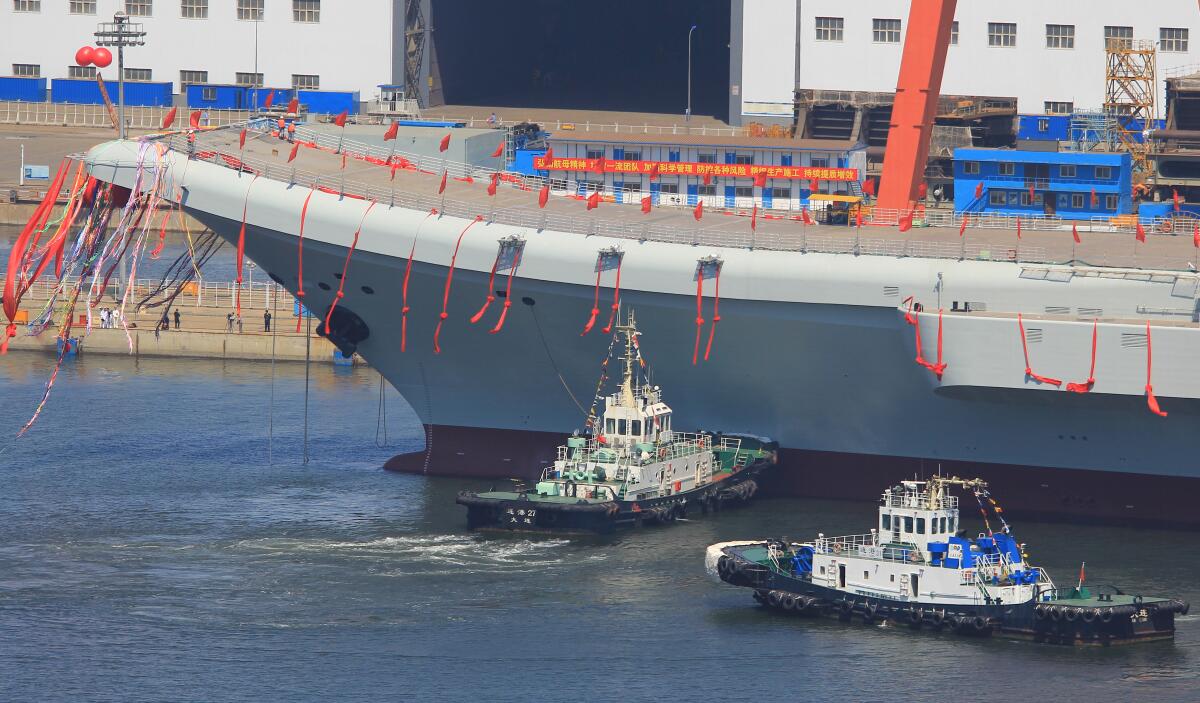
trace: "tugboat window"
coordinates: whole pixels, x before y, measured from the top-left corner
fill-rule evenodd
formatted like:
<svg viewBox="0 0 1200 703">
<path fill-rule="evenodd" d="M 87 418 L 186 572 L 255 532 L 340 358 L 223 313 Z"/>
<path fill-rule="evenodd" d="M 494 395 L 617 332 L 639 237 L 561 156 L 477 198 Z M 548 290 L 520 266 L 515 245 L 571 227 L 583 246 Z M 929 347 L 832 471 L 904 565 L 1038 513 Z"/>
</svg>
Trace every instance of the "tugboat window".
<svg viewBox="0 0 1200 703">
<path fill-rule="evenodd" d="M 617 434 L 623 435 L 627 434 L 627 424 L 625 419 L 618 419 L 618 427 Z"/>
<path fill-rule="evenodd" d="M 882 521 L 881 525 L 883 531 L 891 531 L 891 515 L 886 513 L 882 515 Z"/>
<path fill-rule="evenodd" d="M 631 423 L 631 430 L 630 434 L 637 436 L 640 436 L 642 433 L 640 420 L 632 420 Z"/>
<path fill-rule="evenodd" d="M 615 419 L 608 419 L 606 425 L 606 429 L 607 433 L 611 434 L 615 433 Z"/>
<path fill-rule="evenodd" d="M 913 533 L 913 517 L 908 516 L 904 518 L 904 530 L 909 533 Z"/>
<path fill-rule="evenodd" d="M 917 518 L 916 521 L 918 534 L 925 534 L 926 520 L 923 518 Z"/>
</svg>

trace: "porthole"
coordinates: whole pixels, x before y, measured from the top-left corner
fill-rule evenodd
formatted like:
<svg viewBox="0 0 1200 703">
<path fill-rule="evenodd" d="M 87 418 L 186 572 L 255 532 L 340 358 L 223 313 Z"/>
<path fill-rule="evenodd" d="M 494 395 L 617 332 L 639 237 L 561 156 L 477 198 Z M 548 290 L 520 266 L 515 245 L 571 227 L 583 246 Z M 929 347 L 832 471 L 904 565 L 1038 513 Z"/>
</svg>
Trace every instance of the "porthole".
<svg viewBox="0 0 1200 703">
<path fill-rule="evenodd" d="M 534 306 L 536 301 L 532 298 L 527 296 L 522 298 L 522 302 L 528 306 Z"/>
<path fill-rule="evenodd" d="M 375 292 L 373 288 L 365 285 L 361 287 L 362 292 L 368 295 L 373 295 Z"/>
<path fill-rule="evenodd" d="M 324 282 L 319 282 L 318 285 L 319 288 L 324 291 L 330 291 L 332 287 L 328 284 Z"/>
<path fill-rule="evenodd" d="M 340 280 L 341 280 L 343 276 L 340 272 L 335 272 L 333 275 L 335 279 Z"/>
</svg>

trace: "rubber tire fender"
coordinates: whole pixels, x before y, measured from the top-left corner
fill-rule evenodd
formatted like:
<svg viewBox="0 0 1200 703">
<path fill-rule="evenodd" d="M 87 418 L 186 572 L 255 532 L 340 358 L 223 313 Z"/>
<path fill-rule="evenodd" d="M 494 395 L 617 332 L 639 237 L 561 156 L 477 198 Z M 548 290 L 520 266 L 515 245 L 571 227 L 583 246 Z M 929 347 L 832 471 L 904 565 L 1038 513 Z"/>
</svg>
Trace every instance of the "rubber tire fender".
<svg viewBox="0 0 1200 703">
<path fill-rule="evenodd" d="M 1060 606 L 1053 605 L 1049 606 L 1048 605 L 1049 615 L 1052 621 L 1058 622 L 1063 619 L 1063 610 Z"/>
<path fill-rule="evenodd" d="M 732 559 L 727 555 L 722 555 L 717 562 L 717 572 L 723 579 L 729 575 L 729 563 Z"/>
<path fill-rule="evenodd" d="M 1114 609 L 1111 607 L 1107 607 L 1100 610 L 1099 614 L 1099 618 L 1101 622 L 1107 624 L 1113 621 L 1114 615 Z"/>
<path fill-rule="evenodd" d="M 1039 621 L 1043 621 L 1047 619 L 1048 615 L 1047 606 L 1043 604 L 1037 604 L 1034 609 L 1034 613 L 1035 619 Z"/>
<path fill-rule="evenodd" d="M 945 622 L 946 618 L 946 614 L 944 609 L 940 610 L 935 610 L 931 611 L 931 619 L 933 624 L 937 627 L 941 627 Z"/>
<path fill-rule="evenodd" d="M 988 627 L 988 623 L 986 619 L 981 616 L 975 616 L 971 622 L 973 629 L 977 632 L 984 632 Z"/>
<path fill-rule="evenodd" d="M 1075 622 L 1080 616 L 1080 609 L 1075 607 L 1064 608 L 1063 618 L 1067 622 Z"/>
<path fill-rule="evenodd" d="M 844 615 L 849 615 L 853 613 L 855 604 L 853 600 L 847 599 L 842 601 L 840 605 L 841 611 Z"/>
<path fill-rule="evenodd" d="M 785 611 L 794 612 L 797 608 L 797 598 L 795 594 L 787 593 L 781 597 L 781 606 Z"/>
<path fill-rule="evenodd" d="M 773 590 L 767 594 L 767 602 L 770 607 L 775 608 L 781 607 L 780 606 L 782 595 L 779 591 Z"/>
<path fill-rule="evenodd" d="M 862 616 L 864 623 L 869 625 L 875 622 L 878 609 L 878 605 L 874 604 L 865 604 L 863 609 Z"/>
<path fill-rule="evenodd" d="M 1084 623 L 1090 623 L 1094 622 L 1098 614 L 1097 609 L 1093 608 L 1084 608 L 1079 616 Z"/>
<path fill-rule="evenodd" d="M 757 602 L 761 604 L 766 604 L 767 598 L 766 593 L 768 592 L 758 589 L 753 592 L 752 598 Z"/>
<path fill-rule="evenodd" d="M 924 614 L 923 609 L 917 609 L 913 608 L 908 610 L 908 619 L 910 624 L 917 625 L 921 624 L 924 618 Z"/>
</svg>

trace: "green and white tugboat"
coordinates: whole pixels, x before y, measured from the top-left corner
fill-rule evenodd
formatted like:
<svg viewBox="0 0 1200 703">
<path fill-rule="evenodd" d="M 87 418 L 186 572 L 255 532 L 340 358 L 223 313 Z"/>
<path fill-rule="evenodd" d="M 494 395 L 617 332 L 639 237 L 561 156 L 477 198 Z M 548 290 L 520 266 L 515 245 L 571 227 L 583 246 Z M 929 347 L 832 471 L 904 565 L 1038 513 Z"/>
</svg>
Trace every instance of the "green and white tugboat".
<svg viewBox="0 0 1200 703">
<path fill-rule="evenodd" d="M 573 435 L 559 449 L 553 466 L 546 469 L 533 489 L 519 488 L 509 491 L 461 492 L 455 501 L 467 508 L 469 529 L 477 530 L 565 533 L 605 533 L 621 527 L 669 523 L 689 515 L 704 514 L 754 497 L 760 473 L 777 462 L 777 444 L 762 438 L 706 432 L 680 432 L 672 428 L 672 409 L 664 402 L 661 387 L 650 384 L 638 340 L 639 334 L 632 311 L 625 323 L 617 325 L 603 366 L 605 370 L 619 341 L 624 350 L 622 382 L 616 392 L 604 398 L 604 415 L 597 417 L 594 403 L 587 422 L 588 436 Z M 600 399 L 608 374 L 601 374 L 596 400 Z"/>
</svg>

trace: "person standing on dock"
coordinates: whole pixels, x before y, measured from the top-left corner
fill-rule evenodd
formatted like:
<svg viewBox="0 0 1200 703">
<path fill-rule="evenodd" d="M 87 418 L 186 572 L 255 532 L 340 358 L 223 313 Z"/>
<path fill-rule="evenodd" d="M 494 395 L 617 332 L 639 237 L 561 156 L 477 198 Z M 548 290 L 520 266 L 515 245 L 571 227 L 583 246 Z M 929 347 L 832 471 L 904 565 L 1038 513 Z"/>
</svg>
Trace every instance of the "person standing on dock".
<svg viewBox="0 0 1200 703">
<path fill-rule="evenodd" d="M 181 312 L 177 309 L 173 312 L 174 318 L 175 329 L 178 331 L 181 325 Z"/>
<path fill-rule="evenodd" d="M 168 313 L 165 309 L 159 322 L 159 327 L 164 331 L 170 331 L 170 321 L 168 315 Z"/>
<path fill-rule="evenodd" d="M 271 332 L 271 322 L 272 318 L 271 314 L 269 310 L 265 310 L 263 315 L 264 325 L 264 332 Z"/>
<path fill-rule="evenodd" d="M 226 317 L 227 325 L 227 333 L 233 333 L 234 317 L 234 312 L 229 312 Z"/>
</svg>

